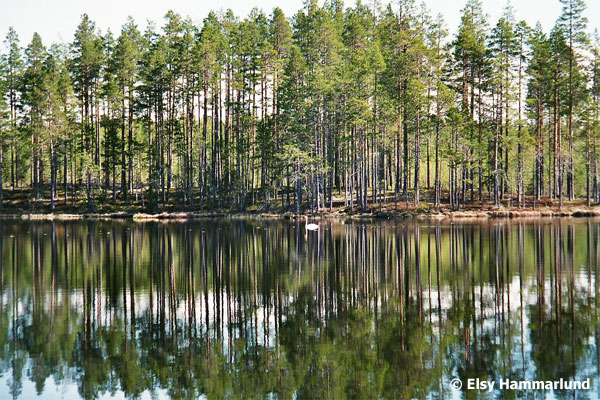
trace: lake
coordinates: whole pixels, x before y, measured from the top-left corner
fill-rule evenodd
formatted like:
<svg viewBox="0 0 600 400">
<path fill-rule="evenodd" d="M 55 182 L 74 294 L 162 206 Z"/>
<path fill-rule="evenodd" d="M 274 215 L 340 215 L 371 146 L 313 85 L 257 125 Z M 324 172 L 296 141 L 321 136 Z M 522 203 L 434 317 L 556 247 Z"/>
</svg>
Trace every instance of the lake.
<svg viewBox="0 0 600 400">
<path fill-rule="evenodd" d="M 597 399 L 600 392 L 599 241 L 600 219 L 564 219 L 521 221 L 487 221 L 474 223 L 322 220 L 318 231 L 306 232 L 303 221 L 245 219 L 210 219 L 186 222 L 76 221 L 0 220 L 0 398 L 199 398 L 340 399 L 346 398 L 457 399 L 498 398 Z M 466 389 L 468 379 L 488 380 L 591 380 L 590 390 L 494 389 L 490 392 Z M 464 382 L 461 390 L 453 390 L 453 378 Z"/>
</svg>

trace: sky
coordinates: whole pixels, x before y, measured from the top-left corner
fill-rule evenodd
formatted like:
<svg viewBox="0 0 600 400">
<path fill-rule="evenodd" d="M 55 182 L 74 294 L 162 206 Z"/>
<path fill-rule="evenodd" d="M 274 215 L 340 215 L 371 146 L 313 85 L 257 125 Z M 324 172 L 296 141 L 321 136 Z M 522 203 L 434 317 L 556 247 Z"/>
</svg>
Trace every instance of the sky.
<svg viewBox="0 0 600 400">
<path fill-rule="evenodd" d="M 164 0 L 16 0 L 0 0 L 0 35 L 3 39 L 9 26 L 13 26 L 19 35 L 22 47 L 30 42 L 33 33 L 37 31 L 41 36 L 45 46 L 55 42 L 71 42 L 82 13 L 87 13 L 100 29 L 105 33 L 108 28 L 117 36 L 128 15 L 132 16 L 142 31 L 146 26 L 146 21 L 151 20 L 161 27 L 166 10 L 172 9 L 185 17 L 190 16 L 195 23 L 200 23 L 210 10 L 221 10 L 230 8 L 239 16 L 246 16 L 253 7 L 257 5 L 269 14 L 277 5 L 290 17 L 302 6 L 303 0 Z M 532 26 L 539 20 L 547 32 L 553 26 L 561 11 L 559 0 L 511 0 L 517 19 L 524 19 Z M 433 15 L 442 14 L 451 33 L 458 27 L 460 11 L 467 0 L 423 0 Z M 587 0 L 586 15 L 589 21 L 588 29 L 591 33 L 595 27 L 600 28 L 600 0 Z M 489 17 L 490 25 L 493 25 L 501 14 L 507 0 L 483 0 L 484 11 Z M 345 0 L 346 7 L 354 4 L 354 0 Z M 373 0 L 362 0 L 367 4 Z M 386 4 L 387 0 L 378 0 Z M 397 0 L 392 0 L 393 5 Z"/>
</svg>

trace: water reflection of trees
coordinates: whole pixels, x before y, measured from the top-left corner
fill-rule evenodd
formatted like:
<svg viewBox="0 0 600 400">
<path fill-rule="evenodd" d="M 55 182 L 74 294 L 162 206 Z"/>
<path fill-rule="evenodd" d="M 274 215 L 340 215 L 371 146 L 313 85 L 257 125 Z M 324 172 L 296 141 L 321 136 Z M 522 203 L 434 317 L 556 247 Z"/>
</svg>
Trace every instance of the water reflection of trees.
<svg viewBox="0 0 600 400">
<path fill-rule="evenodd" d="M 74 384 L 83 398 L 121 391 L 133 398 L 146 391 L 162 391 L 175 398 L 195 398 L 204 393 L 209 398 L 287 397 L 310 398 L 444 398 L 450 395 L 449 381 L 452 377 L 491 379 L 542 379 L 598 377 L 598 369 L 598 221 L 476 224 L 322 223 L 320 231 L 305 236 L 301 226 L 292 222 L 216 221 L 170 224 L 89 221 L 72 223 L 2 222 L 0 281 L 0 369 L 14 398 L 18 397 L 26 380 L 41 394 L 49 377 L 63 385 Z M 478 392 L 463 392 L 466 398 L 477 398 Z M 521 393 L 503 394 L 507 397 L 523 397 Z"/>
</svg>

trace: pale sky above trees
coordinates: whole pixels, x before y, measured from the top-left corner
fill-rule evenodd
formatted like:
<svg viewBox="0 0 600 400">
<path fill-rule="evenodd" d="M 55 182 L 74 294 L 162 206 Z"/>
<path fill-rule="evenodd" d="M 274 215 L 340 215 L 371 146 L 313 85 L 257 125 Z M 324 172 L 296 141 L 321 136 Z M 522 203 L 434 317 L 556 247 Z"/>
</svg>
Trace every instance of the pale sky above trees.
<svg viewBox="0 0 600 400">
<path fill-rule="evenodd" d="M 189 16 L 196 22 L 200 22 L 210 11 L 230 8 L 239 16 L 246 16 L 251 9 L 256 6 L 262 8 L 268 15 L 275 6 L 282 8 L 288 17 L 294 14 L 302 5 L 302 0 L 193 0 L 150 1 L 146 0 L 106 0 L 101 2 L 86 0 L 22 0 L 3 5 L 0 15 L 0 24 L 4 33 L 10 25 L 18 32 L 23 43 L 28 43 L 35 31 L 39 32 L 45 44 L 53 42 L 70 42 L 81 15 L 86 12 L 102 31 L 110 29 L 114 32 L 119 32 L 128 15 L 133 16 L 140 29 L 145 29 L 147 19 L 160 25 L 167 10 L 172 9 L 183 16 Z M 517 19 L 525 19 L 532 27 L 539 20 L 546 31 L 550 30 L 560 13 L 561 7 L 558 0 L 512 0 L 512 4 L 515 9 Z M 424 0 L 433 15 L 441 12 L 447 25 L 451 30 L 458 26 L 460 11 L 467 0 Z M 589 21 L 588 27 L 590 31 L 600 26 L 600 0 L 588 0 L 586 15 Z M 483 0 L 484 11 L 490 16 L 489 23 L 493 26 L 507 2 L 503 0 Z M 355 1 L 345 0 L 346 6 L 351 6 Z M 362 3 L 372 4 L 372 0 L 367 0 Z"/>
</svg>

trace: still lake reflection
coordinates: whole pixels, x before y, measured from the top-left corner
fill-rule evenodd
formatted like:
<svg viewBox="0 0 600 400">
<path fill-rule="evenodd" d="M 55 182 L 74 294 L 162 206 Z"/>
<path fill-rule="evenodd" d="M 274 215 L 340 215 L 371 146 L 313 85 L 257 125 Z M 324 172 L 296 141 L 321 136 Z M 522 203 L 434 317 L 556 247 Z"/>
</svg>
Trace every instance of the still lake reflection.
<svg viewBox="0 0 600 400">
<path fill-rule="evenodd" d="M 321 221 L 320 231 L 305 233 L 302 221 L 210 220 L 181 223 L 143 223 L 112 221 L 41 222 L 0 220 L 0 398 L 111 398 L 296 398 L 300 399 L 385 398 L 585 398 L 598 399 L 600 348 L 598 278 L 600 220 L 562 220 L 547 221 L 467 223 L 463 224 L 435 223 Z M 591 378 L 591 391 L 495 391 L 489 394 L 451 390 L 450 381 L 456 377 L 498 381 L 502 378 L 540 380 Z"/>
</svg>

